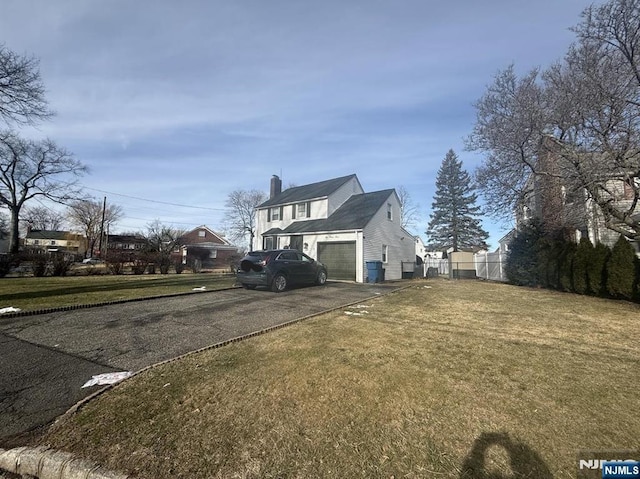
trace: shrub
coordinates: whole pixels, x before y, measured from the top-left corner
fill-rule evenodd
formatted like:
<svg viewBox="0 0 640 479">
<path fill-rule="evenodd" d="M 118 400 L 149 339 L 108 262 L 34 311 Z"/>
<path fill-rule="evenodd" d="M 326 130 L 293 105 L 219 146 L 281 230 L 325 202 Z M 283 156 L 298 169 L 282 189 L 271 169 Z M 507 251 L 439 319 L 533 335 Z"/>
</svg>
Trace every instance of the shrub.
<svg viewBox="0 0 640 479">
<path fill-rule="evenodd" d="M 31 269 L 34 277 L 43 277 L 48 273 L 50 268 L 48 255 L 42 251 L 33 251 L 25 253 L 25 259 L 31 263 Z"/>
<path fill-rule="evenodd" d="M 561 289 L 560 276 L 560 268 L 565 246 L 564 241 L 556 240 L 551 240 L 547 238 L 543 238 L 539 243 L 538 256 L 538 272 L 539 284 L 545 287 L 555 289 Z"/>
<path fill-rule="evenodd" d="M 202 270 L 202 262 L 200 259 L 196 258 L 192 258 L 188 260 L 188 263 L 191 269 L 194 273 L 200 273 Z"/>
<path fill-rule="evenodd" d="M 169 257 L 164 255 L 160 257 L 159 267 L 161 275 L 162 274 L 168 274 L 171 266 L 171 261 Z"/>
<path fill-rule="evenodd" d="M 115 275 L 120 275 L 124 274 L 124 267 L 129 257 L 126 253 L 120 253 L 116 252 L 109 255 L 106 261 L 108 270 Z"/>
<path fill-rule="evenodd" d="M 611 251 L 607 246 L 601 243 L 597 243 L 592 251 L 592 253 L 587 268 L 588 288 L 591 294 L 598 295 L 606 295 L 606 264 Z"/>
<path fill-rule="evenodd" d="M 573 265 L 572 281 L 574 291 L 579 294 L 587 294 L 589 291 L 588 277 L 587 272 L 589 263 L 593 254 L 593 246 L 589 239 L 585 237 L 583 237 L 578 244 L 574 258 Z"/>
<path fill-rule="evenodd" d="M 0 254 L 0 277 L 4 277 L 10 272 L 12 268 L 19 265 L 20 261 L 18 256 L 12 254 L 6 253 L 8 254 Z"/>
<path fill-rule="evenodd" d="M 55 253 L 51 255 L 51 274 L 54 276 L 66 276 L 70 269 L 73 263 L 73 258 L 62 253 Z"/>
<path fill-rule="evenodd" d="M 175 267 L 176 274 L 180 274 L 186 269 L 186 265 L 182 263 L 182 260 L 178 260 L 174 262 L 174 269 Z"/>
<path fill-rule="evenodd" d="M 574 291 L 573 282 L 573 266 L 577 245 L 571 241 L 567 241 L 559 246 L 560 250 L 560 254 L 558 258 L 558 284 L 559 288 L 565 291 L 572 292 Z"/>
<path fill-rule="evenodd" d="M 509 244 L 509 251 L 506 262 L 505 268 L 505 272 L 510 283 L 523 286 L 534 286 L 538 284 L 538 252 L 541 233 L 537 224 L 526 225 L 521 231 L 520 230 Z"/>
<path fill-rule="evenodd" d="M 635 279 L 635 251 L 629 242 L 621 235 L 613 248 L 606 264 L 607 277 L 606 284 L 608 293 L 613 297 L 628 299 L 632 299 Z"/>
</svg>

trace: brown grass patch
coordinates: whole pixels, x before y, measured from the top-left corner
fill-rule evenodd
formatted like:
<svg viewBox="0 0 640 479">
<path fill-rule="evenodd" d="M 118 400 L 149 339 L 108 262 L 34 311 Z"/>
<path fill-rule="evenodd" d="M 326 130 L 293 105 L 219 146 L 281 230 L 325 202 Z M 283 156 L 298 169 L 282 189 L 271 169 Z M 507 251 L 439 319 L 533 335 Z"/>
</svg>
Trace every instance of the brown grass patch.
<svg viewBox="0 0 640 479">
<path fill-rule="evenodd" d="M 55 428 L 42 442 L 97 460 L 111 467 L 147 478 L 441 477 L 446 478 L 485 477 L 468 473 L 464 465 L 481 466 L 473 446 L 484 452 L 486 469 L 539 479 L 575 477 L 578 451 L 585 449 L 640 449 L 639 395 L 640 359 L 638 340 L 640 308 L 628 303 L 472 281 L 433 281 L 365 303 L 367 307 L 347 309 L 360 316 L 337 311 L 273 333 L 200 354 L 146 372 L 116 387 Z"/>
</svg>

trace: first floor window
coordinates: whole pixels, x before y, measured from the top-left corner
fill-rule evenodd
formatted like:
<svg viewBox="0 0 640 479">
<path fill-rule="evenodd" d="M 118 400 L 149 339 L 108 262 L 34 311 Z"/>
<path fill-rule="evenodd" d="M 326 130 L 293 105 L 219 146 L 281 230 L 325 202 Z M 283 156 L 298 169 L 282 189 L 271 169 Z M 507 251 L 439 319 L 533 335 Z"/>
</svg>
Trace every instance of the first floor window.
<svg viewBox="0 0 640 479">
<path fill-rule="evenodd" d="M 382 245 L 382 261 L 383 263 L 387 263 L 388 261 L 388 246 L 386 245 Z"/>
</svg>

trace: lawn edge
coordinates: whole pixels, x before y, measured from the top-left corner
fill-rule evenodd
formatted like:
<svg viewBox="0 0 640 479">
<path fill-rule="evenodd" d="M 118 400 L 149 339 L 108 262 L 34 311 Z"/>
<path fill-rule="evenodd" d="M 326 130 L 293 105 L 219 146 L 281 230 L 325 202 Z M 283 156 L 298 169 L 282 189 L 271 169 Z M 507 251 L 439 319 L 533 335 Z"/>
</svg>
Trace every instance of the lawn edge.
<svg viewBox="0 0 640 479">
<path fill-rule="evenodd" d="M 234 284 L 233 286 L 224 288 L 208 290 L 190 291 L 168 294 L 125 299 L 96 303 L 87 303 L 49 308 L 6 313 L 0 315 L 0 319 L 22 317 L 66 311 L 85 309 L 142 301 L 159 299 L 191 295 L 216 292 L 237 289 L 241 287 Z"/>
</svg>

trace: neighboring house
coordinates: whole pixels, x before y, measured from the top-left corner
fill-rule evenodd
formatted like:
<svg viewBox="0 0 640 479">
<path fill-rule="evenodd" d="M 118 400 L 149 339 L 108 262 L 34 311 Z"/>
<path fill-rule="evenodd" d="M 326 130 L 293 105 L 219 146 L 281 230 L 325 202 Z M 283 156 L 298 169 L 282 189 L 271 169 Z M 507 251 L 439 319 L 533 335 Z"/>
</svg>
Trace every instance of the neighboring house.
<svg viewBox="0 0 640 479">
<path fill-rule="evenodd" d="M 425 261 L 427 253 L 427 249 L 421 237 L 416 235 L 415 240 L 415 247 L 416 263 L 419 265 Z"/>
<path fill-rule="evenodd" d="M 516 207 L 516 224 L 518 229 L 532 219 L 537 218 L 551 228 L 566 231 L 575 242 L 586 236 L 594 245 L 599 242 L 613 247 L 620 234 L 606 227 L 605 217 L 600 208 L 588 195 L 585 189 L 574 191 L 565 187 L 558 173 L 559 163 L 559 149 L 563 146 L 550 136 L 544 138 L 537 160 L 539 168 L 548 173 L 545 175 L 531 176 L 527 183 L 525 196 Z M 613 202 L 625 208 L 631 208 L 635 190 L 620 177 L 604 180 Z M 640 207 L 636 207 L 634 216 L 640 216 Z M 635 247 L 638 252 L 638 244 Z"/>
<path fill-rule="evenodd" d="M 225 269 L 230 267 L 233 257 L 239 254 L 238 248 L 230 243 L 223 235 L 212 230 L 204 225 L 202 225 L 185 234 L 180 239 L 181 246 L 179 253 L 182 259 L 183 264 L 186 264 L 188 255 L 195 256 L 202 261 L 202 267 L 210 269 Z"/>
<path fill-rule="evenodd" d="M 147 245 L 147 239 L 141 235 L 116 235 L 109 234 L 107 242 L 107 253 L 129 253 L 145 249 Z"/>
<path fill-rule="evenodd" d="M 386 280 L 402 278 L 403 267 L 407 269 L 415 263 L 415 238 L 401 226 L 399 199 L 394 189 L 365 193 L 356 174 L 296 187 L 281 191 L 281 179 L 275 175 L 271 180 L 270 198 L 257 207 L 256 233 L 253 249 L 291 248 L 300 250 L 327 265 L 329 278 L 364 282 L 367 278 L 366 261 L 382 261 Z"/>
<path fill-rule="evenodd" d="M 518 231 L 513 227 L 508 233 L 498 240 L 499 246 L 496 252 L 499 252 L 506 255 L 509 251 L 509 245 L 516 236 Z"/>
<path fill-rule="evenodd" d="M 28 229 L 24 242 L 24 247 L 28 249 L 35 249 L 50 252 L 62 252 L 78 254 L 84 254 L 85 248 L 85 239 L 83 235 L 66 231 L 36 230 Z"/>
</svg>

